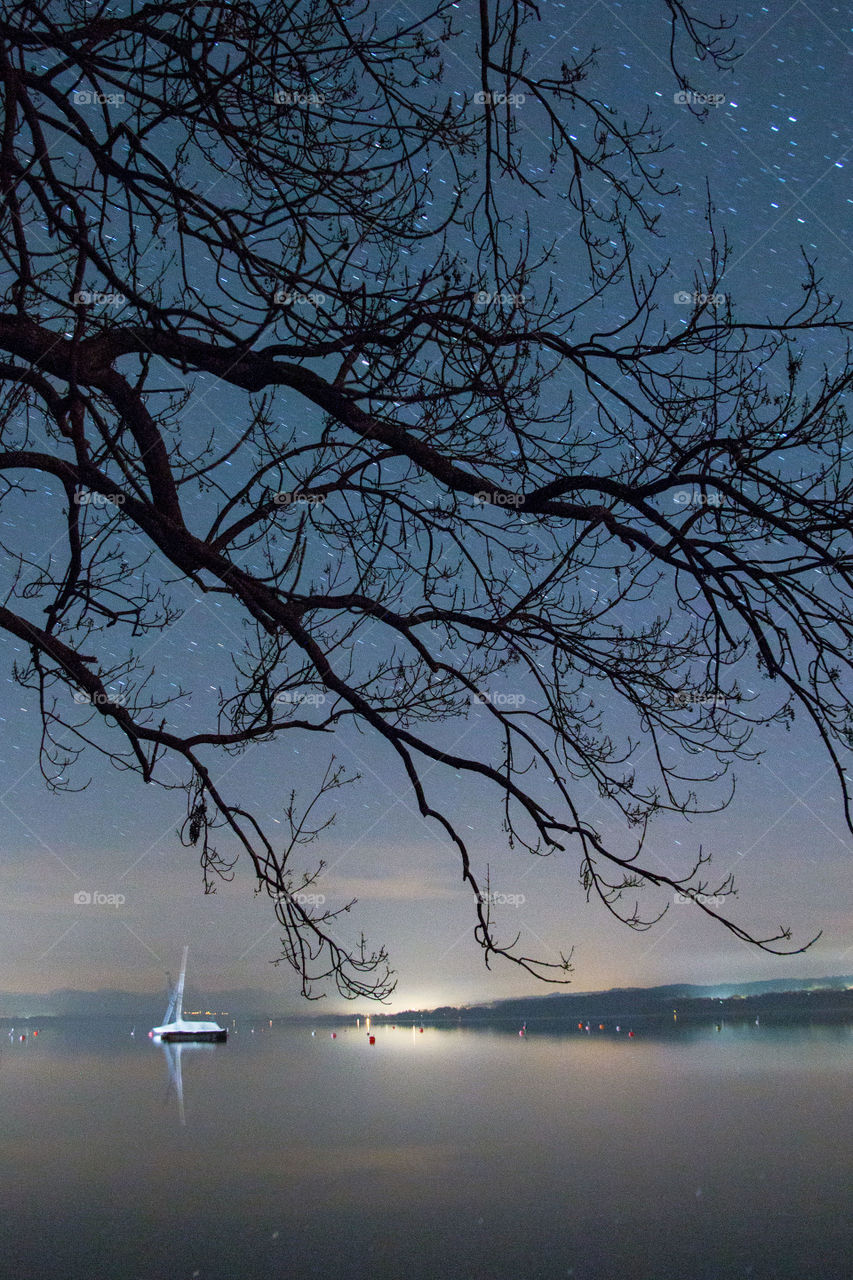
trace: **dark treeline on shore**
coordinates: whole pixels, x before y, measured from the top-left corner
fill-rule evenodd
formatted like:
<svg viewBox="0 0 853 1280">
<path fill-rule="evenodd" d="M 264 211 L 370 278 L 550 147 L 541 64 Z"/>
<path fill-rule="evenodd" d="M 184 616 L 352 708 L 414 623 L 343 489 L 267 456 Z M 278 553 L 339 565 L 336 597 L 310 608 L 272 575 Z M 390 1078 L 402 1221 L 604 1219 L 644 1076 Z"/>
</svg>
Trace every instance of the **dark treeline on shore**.
<svg viewBox="0 0 853 1280">
<path fill-rule="evenodd" d="M 447 1006 L 428 1011 L 409 1011 L 371 1016 L 372 1025 L 387 1023 L 397 1024 L 486 1026 L 520 1021 L 531 1026 L 603 1018 L 672 1017 L 676 1011 L 679 1019 L 759 1016 L 800 1017 L 841 1013 L 853 1014 L 853 977 L 828 977 L 808 980 L 785 979 L 745 984 L 721 984 L 718 988 L 675 984 L 651 988 L 617 989 L 599 992 L 513 998 L 486 1005 L 463 1007 Z"/>
<path fill-rule="evenodd" d="M 371 1026 L 492 1027 L 525 1023 L 530 1028 L 585 1021 L 673 1018 L 675 1012 L 679 1020 L 766 1016 L 784 1019 L 853 1015 L 853 975 L 809 979 L 780 979 L 760 982 L 706 986 L 675 984 L 646 988 L 618 988 L 605 991 L 510 998 L 489 1003 L 389 1013 L 360 1008 L 345 1013 L 325 1012 L 318 1004 L 306 1013 L 284 1014 L 267 1006 L 263 992 L 222 993 L 199 1004 L 199 1008 L 243 1021 L 274 1020 L 277 1025 L 290 1022 L 332 1027 L 370 1020 Z M 115 991 L 93 993 L 65 991 L 17 1002 L 11 995 L 0 1005 L 0 1022 L 73 1018 L 137 1019 L 141 1026 L 161 1013 L 162 998 Z"/>
</svg>

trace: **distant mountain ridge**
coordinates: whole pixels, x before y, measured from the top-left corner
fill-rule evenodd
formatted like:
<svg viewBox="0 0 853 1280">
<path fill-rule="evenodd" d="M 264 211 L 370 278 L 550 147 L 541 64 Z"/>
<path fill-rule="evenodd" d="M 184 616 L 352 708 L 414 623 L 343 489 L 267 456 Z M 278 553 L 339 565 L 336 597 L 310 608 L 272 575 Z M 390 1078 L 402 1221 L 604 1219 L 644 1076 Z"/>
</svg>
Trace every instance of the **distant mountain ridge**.
<svg viewBox="0 0 853 1280">
<path fill-rule="evenodd" d="M 165 988 L 157 993 L 139 993 L 113 989 L 90 991 L 71 988 L 59 989 L 46 994 L 0 992 L 0 1018 L 49 1017 L 127 1017 L 156 1023 L 161 1019 L 168 1000 L 168 994 Z M 199 988 L 187 986 L 183 1006 L 187 1014 L 199 1010 L 242 1017 L 261 1016 L 283 1016 L 287 1007 L 287 998 L 261 989 L 243 988 L 227 991 L 200 993 Z"/>
<path fill-rule="evenodd" d="M 525 1021 L 655 1014 L 671 1010 L 674 1002 L 691 1002 L 699 1009 L 703 1001 L 736 1000 L 822 991 L 839 993 L 853 987 L 853 975 L 803 979 L 784 978 L 743 983 L 721 983 L 712 985 L 670 984 L 652 987 L 613 988 L 595 992 L 551 992 L 523 997 L 511 997 L 484 1003 L 387 1013 L 382 1006 L 364 1006 L 346 1013 L 327 1011 L 321 1005 L 297 1006 L 285 995 L 251 987 L 200 994 L 197 988 L 188 988 L 183 1005 L 188 1013 L 203 1011 L 236 1017 L 263 1017 L 334 1024 L 368 1016 L 376 1023 L 472 1023 L 518 1019 Z M 94 991 L 66 988 L 43 994 L 0 992 L 0 1018 L 53 1017 L 124 1017 L 155 1023 L 163 1013 L 168 998 L 165 989 L 156 993 L 137 993 L 114 989 Z"/>
<path fill-rule="evenodd" d="M 433 1023 L 447 1021 L 470 1023 L 515 1019 L 529 1020 L 539 1018 L 548 1020 L 661 1013 L 672 1008 L 673 1002 L 691 1002 L 698 1007 L 701 1003 L 824 992 L 844 992 L 853 987 L 853 975 L 803 979 L 785 978 L 742 983 L 723 983 L 711 985 L 671 984 L 647 988 L 614 988 L 604 991 L 576 993 L 554 992 L 536 996 L 507 998 L 484 1004 L 460 1006 L 445 1006 L 430 1010 L 409 1010 L 394 1014 L 370 1014 L 373 1022 L 402 1022 L 417 1021 Z"/>
</svg>

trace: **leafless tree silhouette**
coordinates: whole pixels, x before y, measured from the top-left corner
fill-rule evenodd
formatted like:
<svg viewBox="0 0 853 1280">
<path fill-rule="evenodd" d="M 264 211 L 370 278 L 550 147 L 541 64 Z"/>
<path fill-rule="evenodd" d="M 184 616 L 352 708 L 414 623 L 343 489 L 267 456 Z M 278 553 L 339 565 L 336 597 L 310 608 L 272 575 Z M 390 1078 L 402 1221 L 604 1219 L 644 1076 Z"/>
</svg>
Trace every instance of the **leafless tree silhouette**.
<svg viewBox="0 0 853 1280">
<path fill-rule="evenodd" d="M 728 804 L 732 761 L 751 758 L 754 726 L 805 712 L 834 764 L 851 825 L 842 754 L 851 746 L 850 479 L 842 404 L 850 361 L 835 362 L 804 390 L 803 345 L 809 334 L 832 333 L 841 355 L 851 326 L 805 257 L 801 300 L 780 319 L 753 317 L 721 292 L 728 250 L 708 201 L 707 251 L 677 320 L 667 266 L 647 267 L 636 240 L 657 235 L 649 196 L 667 191 L 654 121 L 628 122 L 587 88 L 595 52 L 545 73 L 530 46 L 540 18 L 531 0 L 440 1 L 404 26 L 357 0 L 258 3 L 8 0 L 2 5 L 2 478 L 4 574 L 0 624 L 28 648 L 16 679 L 37 694 L 43 723 L 41 768 L 50 787 L 67 788 L 75 759 L 90 747 L 151 783 L 187 789 L 183 842 L 199 847 L 208 889 L 244 850 L 282 925 L 284 954 L 313 996 L 334 980 L 343 995 L 388 997 L 395 983 L 385 950 L 344 941 L 339 911 L 305 903 L 323 862 L 301 873 L 292 860 L 325 829 L 322 802 L 347 780 L 334 754 L 334 736 L 351 720 L 398 762 L 400 784 L 455 845 L 474 904 L 477 942 L 549 981 L 567 981 L 571 953 L 550 964 L 497 937 L 486 880 L 441 793 L 441 777 L 457 771 L 500 802 L 508 843 L 534 853 L 575 852 L 585 890 L 635 929 L 651 926 L 634 890 L 655 885 L 706 896 L 705 854 L 671 877 L 643 856 L 649 821 L 661 811 L 705 812 Z M 246 634 L 214 717 L 188 732 L 145 653 L 146 638 L 182 624 L 172 588 L 179 579 L 228 604 Z M 222 758 L 286 735 L 330 739 L 330 768 L 304 811 L 292 796 L 285 844 L 217 781 Z M 681 63 L 724 69 L 731 59 L 730 28 L 663 0 L 671 25 L 672 86 L 692 89 Z M 578 812 L 581 778 L 624 815 L 625 848 L 604 839 Z M 762 938 L 698 898 L 695 907 L 765 951 L 795 949 L 788 927 Z M 782 696 L 754 707 L 736 677 L 757 668 Z M 481 717 L 472 753 L 453 748 L 452 721 Z M 577 287 L 563 298 L 552 268 L 562 254 Z M 544 233 L 556 207 L 569 233 L 556 248 Z M 35 509 L 42 547 L 13 513 Z M 212 429 L 197 406 L 214 393 L 219 413 Z M 650 776 L 635 764 L 639 742 L 652 747 Z M 590 570 L 613 590 L 590 591 Z"/>
</svg>

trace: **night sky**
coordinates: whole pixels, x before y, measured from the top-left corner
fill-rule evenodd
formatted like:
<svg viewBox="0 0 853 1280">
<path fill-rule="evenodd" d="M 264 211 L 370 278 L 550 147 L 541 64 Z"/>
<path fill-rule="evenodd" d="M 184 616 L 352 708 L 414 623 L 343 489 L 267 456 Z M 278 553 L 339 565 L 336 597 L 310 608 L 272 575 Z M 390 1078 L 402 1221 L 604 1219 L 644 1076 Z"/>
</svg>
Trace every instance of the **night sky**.
<svg viewBox="0 0 853 1280">
<path fill-rule="evenodd" d="M 540 4 L 544 22 L 532 42 L 556 65 L 596 44 L 601 52 L 590 82 L 598 95 L 638 121 L 650 105 L 671 149 L 663 156 L 666 176 L 679 191 L 659 198 L 662 238 L 637 235 L 637 260 L 657 264 L 671 258 L 671 293 L 691 289 L 695 266 L 706 254 L 705 179 L 732 248 L 723 288 L 743 312 L 759 319 L 800 305 L 800 245 L 816 256 L 827 286 L 840 299 L 851 299 L 849 150 L 851 7 L 781 3 L 741 10 L 733 34 L 741 59 L 727 76 L 706 65 L 692 72 L 698 89 L 726 98 L 701 121 L 673 99 L 677 90 L 666 58 L 667 16 L 663 3 Z M 254 876 L 244 858 L 233 881 L 204 897 L 196 852 L 182 848 L 175 833 L 184 816 L 182 795 L 151 788 L 92 754 L 78 765 L 73 782 L 89 789 L 59 796 L 48 793 L 38 772 L 38 705 L 11 677 L 12 662 L 26 659 L 25 646 L 2 634 L 0 698 L 2 789 L 0 989 L 40 993 L 63 987 L 153 990 L 189 943 L 193 984 L 200 988 L 263 987 L 298 1006 L 298 982 L 287 966 L 273 968 L 279 930 L 267 899 L 254 897 Z M 853 972 L 851 844 L 831 767 L 812 731 L 799 719 L 788 732 L 777 724 L 755 736 L 766 752 L 760 765 L 738 765 L 736 798 L 724 812 L 694 819 L 659 816 L 650 837 L 651 863 L 683 867 L 700 844 L 714 854 L 713 881 L 734 870 L 739 894 L 726 909 L 762 934 L 789 923 L 800 943 L 822 928 L 822 939 L 806 954 L 779 959 L 741 944 L 688 904 L 675 903 L 651 933 L 633 933 L 584 898 L 573 853 L 541 860 L 505 847 L 497 801 L 465 779 L 443 779 L 443 793 L 480 863 L 490 863 L 492 890 L 511 899 L 497 914 L 504 940 L 521 929 L 535 952 L 547 960 L 574 946 L 573 990 L 679 981 L 700 983 Z M 460 882 L 457 853 L 439 832 L 422 821 L 388 753 L 350 727 L 340 731 L 333 746 L 338 760 L 363 776 L 340 796 L 337 821 L 316 849 L 329 868 L 313 889 L 333 904 L 359 898 L 344 926 L 388 947 L 399 981 L 391 1007 L 424 1006 L 551 990 L 499 958 L 488 972 L 474 939 L 471 894 Z M 140 647 L 166 688 L 193 691 L 186 704 L 187 725 L 209 704 L 243 635 L 235 612 L 184 583 L 172 590 L 185 612 L 181 622 Z M 309 787 L 326 765 L 327 743 L 287 741 L 220 762 L 218 777 L 274 825 L 292 788 Z M 556 287 L 571 297 L 578 228 L 559 201 L 530 199 L 517 207 L 542 234 L 563 234 L 554 274 Z M 241 402 L 202 377 L 193 415 L 227 436 Z M 39 543 L 39 501 L 11 503 L 0 512 L 4 533 Z M 612 836 L 616 822 L 591 785 L 576 785 L 581 815 Z M 448 88 L 470 93 L 476 79 L 453 44 L 445 48 Z M 532 170 L 543 173 L 547 146 L 518 108 L 519 126 Z M 482 721 L 476 710 L 451 725 L 447 740 L 474 751 Z M 813 342 L 806 358 L 834 365 L 842 352 Z M 122 897 L 121 903 L 74 903 L 80 891 Z M 607 592 L 608 574 L 591 575 L 590 591 Z M 560 186 L 560 161 L 549 182 Z M 669 322 L 683 322 L 675 305 Z"/>
</svg>

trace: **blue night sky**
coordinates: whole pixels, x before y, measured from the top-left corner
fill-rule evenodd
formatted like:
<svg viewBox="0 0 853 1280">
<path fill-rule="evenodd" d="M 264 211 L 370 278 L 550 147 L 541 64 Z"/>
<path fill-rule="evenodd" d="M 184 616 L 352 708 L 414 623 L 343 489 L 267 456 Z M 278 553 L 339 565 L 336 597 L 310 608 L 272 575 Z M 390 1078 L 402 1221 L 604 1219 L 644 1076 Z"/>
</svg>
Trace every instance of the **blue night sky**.
<svg viewBox="0 0 853 1280">
<path fill-rule="evenodd" d="M 846 5 L 767 4 L 740 11 L 733 35 L 740 60 L 728 75 L 703 66 L 692 72 L 698 90 L 726 97 L 701 120 L 674 99 L 676 85 L 666 58 L 666 5 L 638 0 L 632 3 L 540 4 L 543 20 L 532 47 L 555 66 L 596 46 L 600 52 L 590 82 L 595 93 L 637 122 L 649 106 L 669 148 L 661 159 L 674 194 L 657 197 L 660 236 L 635 234 L 637 260 L 657 266 L 671 260 L 669 295 L 689 289 L 706 250 L 705 189 L 709 181 L 718 225 L 728 236 L 731 258 L 721 286 L 740 312 L 759 319 L 800 305 L 801 247 L 816 257 L 827 286 L 841 300 L 852 300 L 849 95 L 852 10 Z M 12 663 L 26 660 L 25 645 L 0 634 L 0 741 L 2 828 L 0 871 L 0 989 L 38 993 L 64 987 L 153 990 L 189 943 L 193 983 L 200 988 L 261 987 L 298 1006 L 298 982 L 286 966 L 273 968 L 279 930 L 267 899 L 255 896 L 252 870 L 243 858 L 233 879 L 205 897 L 196 851 L 181 846 L 175 833 L 185 815 L 182 793 L 146 787 L 135 774 L 118 772 L 93 752 L 77 765 L 72 782 L 87 789 L 57 796 L 46 791 L 36 760 L 40 725 L 35 698 L 11 680 Z M 573 989 L 847 973 L 853 969 L 851 845 L 831 767 L 813 731 L 800 720 L 758 731 L 762 762 L 737 765 L 737 794 L 726 810 L 694 818 L 660 815 L 649 838 L 650 862 L 665 868 L 686 865 L 700 845 L 714 855 L 713 881 L 733 870 L 739 892 L 725 909 L 762 934 L 788 923 L 800 943 L 823 929 L 822 939 L 807 954 L 779 959 L 743 945 L 688 904 L 674 903 L 653 931 L 634 934 L 584 897 L 573 852 L 541 859 L 507 848 L 496 797 L 469 778 L 443 776 L 440 791 L 481 866 L 489 862 L 492 890 L 510 900 L 497 910 L 500 937 L 522 932 L 529 949 L 550 960 L 574 946 Z M 313 890 L 335 905 L 359 899 L 341 929 L 387 946 L 399 982 L 391 1007 L 424 1006 L 551 990 L 499 958 L 488 971 L 474 941 L 471 891 L 460 883 L 457 853 L 439 830 L 420 819 L 393 753 L 349 725 L 336 731 L 334 756 L 362 778 L 338 795 L 336 822 L 306 854 L 328 864 Z M 153 665 L 159 688 L 187 693 L 172 715 L 186 727 L 206 722 L 244 634 L 236 609 L 179 581 L 171 591 L 184 616 L 166 631 L 142 638 L 136 652 Z M 292 788 L 306 791 L 327 766 L 329 743 L 294 738 L 219 760 L 217 778 L 274 829 Z M 578 258 L 577 221 L 558 200 L 529 195 L 515 207 L 541 237 L 559 236 L 553 284 L 569 300 Z M 201 376 L 188 415 L 189 429 L 233 435 L 242 400 Z M 53 501 L 48 491 L 27 502 L 10 499 L 0 514 L 4 539 L 36 548 Z M 520 105 L 516 121 L 532 172 L 559 191 L 567 156 L 548 175 L 547 144 Z M 581 815 L 616 840 L 617 822 L 592 785 L 574 787 Z M 476 707 L 444 728 L 442 742 L 476 752 L 484 714 Z M 477 81 L 462 57 L 471 45 L 446 45 L 446 92 L 471 92 Z M 843 351 L 805 344 L 807 365 L 836 364 Z M 606 594 L 612 575 L 589 571 L 589 591 Z M 119 896 L 121 903 L 74 903 L 79 892 Z M 282 412 L 295 420 L 309 410 L 282 396 Z M 667 324 L 684 323 L 685 312 L 673 303 Z"/>
</svg>

